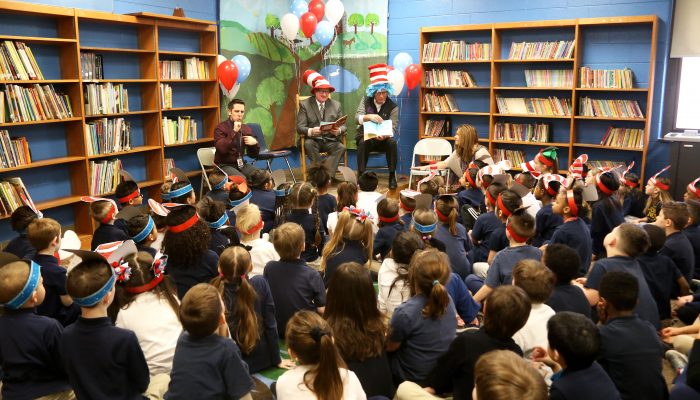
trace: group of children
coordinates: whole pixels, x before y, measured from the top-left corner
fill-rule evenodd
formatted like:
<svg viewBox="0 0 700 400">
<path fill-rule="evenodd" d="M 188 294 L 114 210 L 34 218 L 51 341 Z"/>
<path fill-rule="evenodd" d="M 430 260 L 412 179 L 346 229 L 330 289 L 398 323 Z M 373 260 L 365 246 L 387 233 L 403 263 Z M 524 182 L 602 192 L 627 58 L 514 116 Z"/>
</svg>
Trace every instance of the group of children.
<svg viewBox="0 0 700 400">
<path fill-rule="evenodd" d="M 26 398 L 252 398 L 257 386 L 253 374 L 272 367 L 288 369 L 271 388 L 278 398 L 358 399 L 373 398 L 419 399 L 450 395 L 455 399 L 661 399 L 670 396 L 661 372 L 664 343 L 688 354 L 699 331 L 700 295 L 691 294 L 700 271 L 700 178 L 689 185 L 684 203 L 670 199 L 670 182 L 656 173 L 641 194 L 639 178 L 629 170 L 588 168 L 586 156 L 576 160 L 565 176 L 559 174 L 556 149 L 544 149 L 512 179 L 509 162 L 487 165 L 475 160 L 467 166 L 457 194 L 443 194 L 444 182 L 434 170 L 412 190 L 401 190 L 398 200 L 377 193 L 378 178 L 372 171 L 338 184 L 336 197 L 328 193 L 332 179 L 322 166 L 311 168 L 307 182 L 275 184 L 267 170 L 257 170 L 246 180 L 216 169 L 207 176 L 211 190 L 198 202 L 192 185 L 180 170 L 161 188 L 164 204 L 151 200 L 146 207 L 137 184 L 125 173 L 113 199 L 89 197 L 91 215 L 98 224 L 89 251 L 71 250 L 81 261 L 68 270 L 58 255 L 62 234 L 60 223 L 36 214 L 32 207 L 19 207 L 10 218 L 18 235 L 0 254 L 0 299 L 5 311 L 0 320 L 0 355 L 3 399 Z M 280 358 L 280 339 L 284 339 L 291 361 Z M 667 327 L 676 314 L 688 327 Z M 700 391 L 691 378 L 684 385 Z M 678 298 L 678 309 L 672 311 L 671 301 Z"/>
</svg>

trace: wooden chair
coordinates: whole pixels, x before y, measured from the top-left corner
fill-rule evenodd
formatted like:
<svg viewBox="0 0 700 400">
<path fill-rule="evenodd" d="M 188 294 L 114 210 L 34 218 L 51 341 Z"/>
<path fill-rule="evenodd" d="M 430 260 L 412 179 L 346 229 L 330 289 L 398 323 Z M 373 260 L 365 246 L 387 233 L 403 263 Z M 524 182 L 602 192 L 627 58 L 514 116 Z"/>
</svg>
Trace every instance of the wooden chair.
<svg viewBox="0 0 700 400">
<path fill-rule="evenodd" d="M 306 155 L 304 146 L 305 140 L 305 135 L 300 135 L 301 159 L 302 179 L 306 180 Z M 342 142 L 345 147 L 344 156 L 339 165 L 349 166 L 348 165 L 347 140 L 347 135 L 343 135 Z M 296 102 L 296 110 L 297 115 L 300 107 L 300 102 L 309 98 L 311 96 L 303 96 L 297 95 Z M 327 156 L 327 153 L 323 152 L 319 154 L 324 157 Z M 295 132 L 296 130 L 296 124 L 295 126 Z"/>
</svg>

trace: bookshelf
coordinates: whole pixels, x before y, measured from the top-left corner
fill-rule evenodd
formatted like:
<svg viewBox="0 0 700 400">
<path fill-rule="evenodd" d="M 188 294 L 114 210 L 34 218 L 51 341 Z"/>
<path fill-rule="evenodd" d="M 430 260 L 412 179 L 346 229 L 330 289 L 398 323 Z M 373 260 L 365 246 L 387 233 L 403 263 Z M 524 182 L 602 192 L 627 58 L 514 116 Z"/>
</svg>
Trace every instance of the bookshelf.
<svg viewBox="0 0 700 400">
<path fill-rule="evenodd" d="M 644 16 L 592 18 L 432 27 L 422 27 L 420 35 L 421 60 L 426 44 L 446 42 L 489 45 L 492 54 L 486 59 L 453 61 L 449 58 L 430 55 L 429 62 L 420 62 L 426 72 L 421 83 L 419 101 L 419 138 L 429 137 L 425 129 L 436 125 L 435 121 L 448 120 L 446 139 L 451 139 L 460 124 L 474 124 L 479 135 L 479 142 L 487 146 L 492 154 L 502 151 L 522 152 L 529 161 L 542 147 L 555 146 L 559 148 L 560 170 L 565 170 L 578 155 L 588 152 L 590 160 L 625 162 L 634 161 L 643 180 L 651 126 L 654 71 L 656 59 L 657 16 Z M 510 98 L 537 99 L 557 98 L 566 101 L 571 108 L 570 115 L 536 113 L 529 110 L 507 113 L 499 110 L 498 100 Z M 496 129 L 504 124 L 513 124 L 522 126 L 548 124 L 547 142 L 506 139 Z M 429 87 L 425 78 L 430 72 L 443 70 L 466 72 L 473 78 L 476 87 L 440 87 L 433 78 Z M 642 113 L 642 117 L 616 112 L 590 113 L 582 114 L 579 108 L 585 98 L 595 100 L 612 100 L 604 103 L 616 106 L 637 104 Z M 448 95 L 457 106 L 458 112 L 428 112 L 425 94 Z M 619 132 L 643 130 L 641 136 L 628 135 L 642 144 L 640 148 L 630 141 L 625 145 L 607 145 L 619 141 L 604 141 L 609 129 Z M 542 54 L 542 47 L 521 44 L 551 42 L 547 45 L 558 58 L 531 58 L 527 55 Z M 518 59 L 509 58 L 513 42 L 519 51 Z M 580 80 L 584 73 L 590 78 L 587 85 L 582 85 Z M 627 70 L 616 74 L 607 70 Z M 596 85 L 592 85 L 592 76 L 596 76 Z M 630 73 L 632 77 L 631 88 L 629 82 Z M 615 85 L 607 88 L 606 83 Z"/>
<path fill-rule="evenodd" d="M 215 22 L 145 13 L 125 15 L 7 1 L 0 1 L 0 43 L 6 40 L 21 42 L 30 48 L 45 79 L 39 80 L 0 79 L 0 90 L 4 91 L 9 84 L 29 88 L 35 85 L 52 85 L 55 91 L 67 95 L 73 114 L 69 118 L 0 123 L 0 130 L 7 130 L 12 137 L 26 137 L 31 153 L 31 163 L 0 169 L 0 181 L 14 177 L 21 178 L 37 207 L 50 217 L 75 230 L 86 242 L 95 227 L 89 216 L 88 206 L 80 201 L 81 196 L 90 195 L 91 163 L 118 159 L 137 181 L 145 197 L 159 199 L 159 188 L 166 176 L 164 158 L 175 158 L 177 166 L 196 175 L 199 167 L 196 155 L 197 148 L 212 146 L 214 128 L 219 121 L 219 97 L 216 76 L 216 57 L 218 50 L 217 26 Z M 117 120 L 130 127 L 130 146 L 108 153 L 96 153 L 88 149 L 86 126 Z M 193 56 L 207 63 L 206 79 L 160 79 L 159 62 L 163 60 L 182 61 Z M 197 121 L 197 135 L 194 140 L 169 146 L 164 145 L 162 122 L 164 116 L 174 119 L 188 116 Z M 123 108 L 99 108 L 90 113 L 84 100 L 90 88 L 109 86 L 125 88 Z M 170 85 L 173 93 L 173 108 L 165 110 L 161 106 L 159 87 L 161 83 Z M 7 214 L 0 212 L 0 242 L 12 237 Z M 89 75 L 96 70 L 96 63 L 86 64 L 83 58 L 89 55 L 98 56 L 101 76 Z M 94 195 L 107 196 L 114 194 L 110 191 Z"/>
</svg>

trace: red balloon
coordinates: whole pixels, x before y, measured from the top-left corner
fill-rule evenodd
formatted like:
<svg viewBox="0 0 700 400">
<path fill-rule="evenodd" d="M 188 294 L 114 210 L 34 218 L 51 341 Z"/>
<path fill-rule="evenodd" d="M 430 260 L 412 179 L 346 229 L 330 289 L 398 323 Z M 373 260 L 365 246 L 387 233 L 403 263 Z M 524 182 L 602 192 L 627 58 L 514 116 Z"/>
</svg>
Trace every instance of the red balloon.
<svg viewBox="0 0 700 400">
<path fill-rule="evenodd" d="M 417 64 L 410 64 L 405 70 L 405 80 L 409 90 L 411 90 L 420 83 L 423 73 L 421 65 Z"/>
<path fill-rule="evenodd" d="M 317 22 L 322 20 L 323 17 L 325 12 L 325 5 L 322 0 L 312 0 L 308 5 L 308 11 L 312 13 L 316 16 Z"/>
<path fill-rule="evenodd" d="M 303 14 L 300 20 L 300 26 L 302 31 L 307 38 L 311 37 L 315 31 L 318 21 L 315 15 L 311 12 L 306 12 L 308 13 Z"/>
<path fill-rule="evenodd" d="M 237 80 L 238 74 L 238 70 L 236 65 L 230 60 L 226 60 L 219 65 L 217 69 L 217 73 L 219 81 L 227 90 L 231 90 Z"/>
</svg>

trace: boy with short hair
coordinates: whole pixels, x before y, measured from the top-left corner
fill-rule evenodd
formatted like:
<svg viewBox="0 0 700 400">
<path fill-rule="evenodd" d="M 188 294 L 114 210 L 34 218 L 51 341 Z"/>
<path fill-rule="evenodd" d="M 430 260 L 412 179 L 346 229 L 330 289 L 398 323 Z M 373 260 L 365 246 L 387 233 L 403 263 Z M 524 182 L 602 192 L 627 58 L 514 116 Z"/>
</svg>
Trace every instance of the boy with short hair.
<svg viewBox="0 0 700 400">
<path fill-rule="evenodd" d="M 544 303 L 549 297 L 552 291 L 554 278 L 553 273 L 537 260 L 525 259 L 518 262 L 515 266 L 512 273 L 513 285 L 520 287 L 525 291 L 530 299 L 532 306 L 528 319 L 524 327 L 513 335 L 513 339 L 521 348 L 526 357 L 537 347 L 546 347 L 548 343 L 547 338 L 547 321 L 556 313 L 553 309 Z"/>
<path fill-rule="evenodd" d="M 36 314 L 35 307 L 41 304 L 46 293 L 41 279 L 40 266 L 33 262 L 21 261 L 9 253 L 0 253 L 0 302 L 4 307 L 4 314 L 0 318 L 0 356 L 2 370 L 4 374 L 1 396 L 6 399 L 37 398 L 48 396 L 53 399 L 70 399 L 72 394 L 65 373 L 59 347 L 63 327 L 54 319 Z"/>
<path fill-rule="evenodd" d="M 599 291 L 602 280 L 606 274 L 615 271 L 622 271 L 633 275 L 639 282 L 638 286 L 639 300 L 634 311 L 643 319 L 651 323 L 656 329 L 660 329 L 660 322 L 658 309 L 638 262 L 635 258 L 646 250 L 649 245 L 649 238 L 645 231 L 638 225 L 629 223 L 623 223 L 612 230 L 609 234 L 605 236 L 603 244 L 607 253 L 607 257 L 597 261 L 591 269 L 588 278 L 580 278 L 576 281 L 582 285 L 591 306 L 597 305 L 600 297 Z"/>
<path fill-rule="evenodd" d="M 80 309 L 74 305 L 72 300 L 66 291 L 66 268 L 60 265 L 54 254 L 59 250 L 61 241 L 61 225 L 56 221 L 50 218 L 34 219 L 29 225 L 27 229 L 28 238 L 37 252 L 32 260 L 42 267 L 41 272 L 46 293 L 44 301 L 37 308 L 37 313 L 57 320 L 64 326 L 72 324 L 80 313 Z"/>
<path fill-rule="evenodd" d="M 29 260 L 33 258 L 36 253 L 36 249 L 31 244 L 27 236 L 27 228 L 30 223 L 37 218 L 36 213 L 28 206 L 20 206 L 12 212 L 10 219 L 10 223 L 13 231 L 17 232 L 18 236 L 10 241 L 3 250 L 4 251 L 15 255 L 21 259 L 25 259 Z"/>
<path fill-rule="evenodd" d="M 211 186 L 211 190 L 206 193 L 205 196 L 209 197 L 213 200 L 222 202 L 225 204 L 227 204 L 229 200 L 229 192 L 225 188 L 226 183 L 228 182 L 228 178 L 222 171 L 217 168 L 215 168 L 207 174 L 207 178 L 210 186 Z"/>
<path fill-rule="evenodd" d="M 604 325 L 600 327 L 601 341 L 600 363 L 614 382 L 623 399 L 648 399 L 652 400 L 668 398 L 668 391 L 662 372 L 662 360 L 664 349 L 654 326 L 634 315 L 642 281 L 634 275 L 623 271 L 612 271 L 605 274 L 600 283 L 600 299 L 597 305 L 599 319 Z"/>
<path fill-rule="evenodd" d="M 508 350 L 522 356 L 522 349 L 513 341 L 512 336 L 525 325 L 531 310 L 531 303 L 526 293 L 519 287 L 509 285 L 496 287 L 485 302 L 483 311 L 484 317 L 482 327 L 477 330 L 469 330 L 457 336 L 450 345 L 448 351 L 438 359 L 436 365 L 429 375 L 427 381 L 435 393 L 453 393 L 454 400 L 471 399 L 474 382 L 474 367 L 480 356 L 492 350 Z"/>
<path fill-rule="evenodd" d="M 570 283 L 576 277 L 580 268 L 580 258 L 577 252 L 569 246 L 562 244 L 552 244 L 545 247 L 543 258 L 543 264 L 553 272 L 555 280 L 554 288 L 549 298 L 545 303 L 549 306 L 557 313 L 564 311 L 569 311 L 578 313 L 588 318 L 591 318 L 591 307 L 584 293 L 581 288 Z"/>
<path fill-rule="evenodd" d="M 179 338 L 175 352 L 169 386 L 164 398 L 169 400 L 203 398 L 252 399 L 251 392 L 255 386 L 249 374 L 248 367 L 241 357 L 240 349 L 229 336 L 228 327 L 226 323 L 225 309 L 218 290 L 210 284 L 201 283 L 192 287 L 183 297 L 179 315 L 184 331 Z"/>
<path fill-rule="evenodd" d="M 104 200 L 90 203 L 90 212 L 93 219 L 100 224 L 94 232 L 91 244 L 91 249 L 95 249 L 101 244 L 127 240 L 129 239 L 125 226 L 119 226 L 115 225 L 115 216 L 117 212 L 115 204 L 111 201 Z"/>
<path fill-rule="evenodd" d="M 115 196 L 119 204 L 122 209 L 131 206 L 137 206 L 141 205 L 143 201 L 143 197 L 141 193 L 137 183 L 132 180 L 124 180 L 119 183 L 115 189 Z"/>
<path fill-rule="evenodd" d="M 693 248 L 687 237 L 682 231 L 688 223 L 689 215 L 687 207 L 685 203 L 673 201 L 664 203 L 658 216 L 654 224 L 665 230 L 666 236 L 666 241 L 659 253 L 672 259 L 688 282 L 693 278 L 695 271 L 695 260 Z"/>
<path fill-rule="evenodd" d="M 378 178 L 375 172 L 368 171 L 370 172 L 365 172 L 359 177 L 358 182 L 359 189 L 358 198 L 356 203 L 358 208 L 368 212 L 376 227 L 378 223 L 377 212 L 377 204 L 383 196 L 381 193 L 376 192 L 378 184 Z"/>
<path fill-rule="evenodd" d="M 82 315 L 75 323 L 65 328 L 60 346 L 69 380 L 78 398 L 89 399 L 142 399 L 150 383 L 149 369 L 136 335 L 132 331 L 115 327 L 108 317 L 107 310 L 114 298 L 116 276 L 106 259 L 96 253 L 79 252 L 82 262 L 72 269 L 68 275 L 66 286 L 67 291 L 75 303 L 81 307 Z"/>
<path fill-rule="evenodd" d="M 653 224 L 644 224 L 643 227 L 650 239 L 650 245 L 646 252 L 636 257 L 641 268 L 648 286 L 659 310 L 659 315 L 662 320 L 671 318 L 671 311 L 670 302 L 673 297 L 674 292 L 680 292 L 681 295 L 687 295 L 690 291 L 688 282 L 672 260 L 659 252 L 666 240 L 666 234 L 662 228 Z"/>
<path fill-rule="evenodd" d="M 595 324 L 589 319 L 577 313 L 565 311 L 552 316 L 547 324 L 549 346 L 547 350 L 540 348 L 536 349 L 537 356 L 532 358 L 536 361 L 542 361 L 551 367 L 556 374 L 552 377 L 552 384 L 550 388 L 550 400 L 620 400 L 620 395 L 613 382 L 603 368 L 595 361 L 600 352 L 601 340 L 599 331 Z"/>
<path fill-rule="evenodd" d="M 289 222 L 281 225 L 274 230 L 272 236 L 272 242 L 281 260 L 268 262 L 264 269 L 263 275 L 268 282 L 275 305 L 275 316 L 277 321 L 278 333 L 280 337 L 284 337 L 287 323 L 296 311 L 303 310 L 317 311 L 322 314 L 325 307 L 326 298 L 325 287 L 321 275 L 315 270 L 308 266 L 304 260 L 300 258 L 304 248 L 304 231 L 298 224 Z"/>
<path fill-rule="evenodd" d="M 539 249 L 526 243 L 535 233 L 535 223 L 534 218 L 530 215 L 522 207 L 514 212 L 508 218 L 506 225 L 506 235 L 509 241 L 509 247 L 498 252 L 495 257 L 488 270 L 486 278 L 483 285 L 473 297 L 478 302 L 482 302 L 496 286 L 511 284 L 512 280 L 511 274 L 514 267 L 520 260 L 529 259 L 540 260 L 542 255 Z"/>
</svg>

